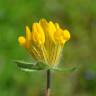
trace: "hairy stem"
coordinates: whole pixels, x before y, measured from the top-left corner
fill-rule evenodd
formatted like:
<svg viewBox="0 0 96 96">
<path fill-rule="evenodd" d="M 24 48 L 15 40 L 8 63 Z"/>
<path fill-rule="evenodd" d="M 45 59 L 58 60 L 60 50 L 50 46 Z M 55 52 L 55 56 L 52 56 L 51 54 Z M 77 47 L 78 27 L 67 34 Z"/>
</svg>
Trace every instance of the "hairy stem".
<svg viewBox="0 0 96 96">
<path fill-rule="evenodd" d="M 47 83 L 46 88 L 46 92 L 45 96 L 50 96 L 50 82 L 51 76 L 50 72 L 51 74 L 50 70 L 47 70 Z"/>
</svg>

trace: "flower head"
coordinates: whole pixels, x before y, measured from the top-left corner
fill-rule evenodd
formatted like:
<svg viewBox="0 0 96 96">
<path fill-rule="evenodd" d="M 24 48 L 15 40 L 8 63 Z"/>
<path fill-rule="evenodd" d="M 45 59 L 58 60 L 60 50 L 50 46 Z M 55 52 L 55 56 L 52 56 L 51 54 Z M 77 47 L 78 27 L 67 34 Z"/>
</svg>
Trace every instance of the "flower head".
<svg viewBox="0 0 96 96">
<path fill-rule="evenodd" d="M 53 23 L 52 21 L 48 22 L 44 19 L 42 19 L 37 23 L 33 23 L 32 28 L 32 29 L 31 31 L 27 25 L 26 28 L 26 37 L 20 36 L 18 39 L 18 41 L 20 45 L 25 47 L 29 52 L 32 56 L 33 58 L 44 63 L 46 63 L 50 65 L 50 66 L 54 66 L 54 65 L 59 63 L 61 53 L 63 49 L 63 47 L 66 41 L 68 41 L 70 38 L 70 34 L 68 30 L 66 29 L 63 30 L 63 28 L 62 30 L 58 23 Z"/>
</svg>

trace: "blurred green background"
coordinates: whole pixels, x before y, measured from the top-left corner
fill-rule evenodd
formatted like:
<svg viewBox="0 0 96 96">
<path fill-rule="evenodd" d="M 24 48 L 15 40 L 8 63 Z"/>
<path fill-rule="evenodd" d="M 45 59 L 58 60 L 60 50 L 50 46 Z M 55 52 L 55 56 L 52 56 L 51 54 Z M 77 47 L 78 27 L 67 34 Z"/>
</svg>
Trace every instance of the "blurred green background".
<svg viewBox="0 0 96 96">
<path fill-rule="evenodd" d="M 65 67 L 79 66 L 79 70 L 75 72 L 68 73 L 58 72 L 53 72 L 52 75 L 52 82 L 51 87 L 52 89 L 51 96 L 96 96 L 96 0 L 0 0 L 0 96 L 44 96 L 43 93 L 45 87 L 46 79 L 46 73 L 44 72 L 38 72 L 28 73 L 20 71 L 17 67 L 17 66 L 11 61 L 16 59 L 27 60 L 31 60 L 31 58 L 24 48 L 20 47 L 17 41 L 19 35 L 24 35 L 25 27 L 25 25 L 29 25 L 31 28 L 31 26 L 33 22 L 37 22 L 40 18 L 45 18 L 48 20 L 52 20 L 52 21 L 60 23 L 60 24 L 63 28 L 67 28 L 69 29 L 71 34 L 71 38 L 64 48 L 63 57 L 60 66 Z"/>
</svg>

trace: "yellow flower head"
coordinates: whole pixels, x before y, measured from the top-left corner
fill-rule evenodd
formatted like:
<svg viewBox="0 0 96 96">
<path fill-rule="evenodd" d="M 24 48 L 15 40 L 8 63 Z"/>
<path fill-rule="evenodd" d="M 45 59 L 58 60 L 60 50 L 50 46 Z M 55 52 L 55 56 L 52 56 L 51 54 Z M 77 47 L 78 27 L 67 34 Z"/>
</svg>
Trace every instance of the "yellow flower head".
<svg viewBox="0 0 96 96">
<path fill-rule="evenodd" d="M 68 41 L 70 38 L 70 34 L 68 30 L 66 29 L 62 30 L 64 29 L 61 29 L 58 23 L 53 23 L 52 21 L 48 22 L 44 19 L 42 19 L 38 22 L 40 23 L 33 23 L 32 27 L 32 31 L 30 30 L 28 26 L 26 26 L 26 37 L 20 36 L 18 39 L 18 41 L 20 45 L 25 47 L 29 52 L 32 56 L 33 58 L 44 63 L 46 63 L 53 66 L 53 65 L 58 64 L 60 57 L 60 55 L 62 51 L 64 45 L 66 41 Z"/>
</svg>

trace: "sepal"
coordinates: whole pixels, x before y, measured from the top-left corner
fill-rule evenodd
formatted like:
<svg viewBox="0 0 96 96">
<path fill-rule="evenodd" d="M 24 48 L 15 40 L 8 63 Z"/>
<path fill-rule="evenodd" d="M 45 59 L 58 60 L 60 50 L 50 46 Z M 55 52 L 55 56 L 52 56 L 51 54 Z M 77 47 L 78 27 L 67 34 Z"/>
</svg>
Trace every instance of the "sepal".
<svg viewBox="0 0 96 96">
<path fill-rule="evenodd" d="M 17 64 L 18 68 L 19 68 L 24 71 L 35 71 L 42 70 L 46 70 L 50 67 L 48 65 L 42 62 L 31 63 L 18 60 L 13 61 Z"/>
<path fill-rule="evenodd" d="M 62 72 L 72 72 L 78 70 L 78 68 L 77 67 L 65 68 L 53 67 L 52 70 Z"/>
</svg>

